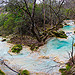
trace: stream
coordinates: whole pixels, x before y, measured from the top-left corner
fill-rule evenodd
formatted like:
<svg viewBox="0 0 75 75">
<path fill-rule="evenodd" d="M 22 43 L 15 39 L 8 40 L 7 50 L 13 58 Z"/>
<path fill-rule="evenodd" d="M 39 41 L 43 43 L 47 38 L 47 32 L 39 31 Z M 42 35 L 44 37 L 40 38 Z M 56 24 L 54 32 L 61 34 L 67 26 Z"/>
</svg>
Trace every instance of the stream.
<svg viewBox="0 0 75 75">
<path fill-rule="evenodd" d="M 38 75 L 48 75 L 46 74 L 51 75 L 61 75 L 61 73 L 59 71 L 60 68 L 65 67 L 65 63 L 69 60 L 69 54 L 68 54 L 72 49 L 72 37 L 74 37 L 75 38 L 74 32 L 75 28 L 75 25 L 73 21 L 71 19 L 70 22 L 69 20 L 67 24 L 69 25 L 62 27 L 64 28 L 58 29 L 60 30 L 64 30 L 66 34 L 68 37 L 67 39 L 62 39 L 53 37 L 52 39 L 48 40 L 47 44 L 43 45 L 45 46 L 40 47 L 38 51 L 37 52 L 33 52 L 33 53 L 28 49 L 30 48 L 24 47 L 23 46 L 23 50 L 19 53 L 21 54 L 16 55 L 12 55 L 12 57 L 8 52 L 10 48 L 9 49 L 10 45 L 6 42 L 1 42 L 0 40 L 0 59 L 3 59 L 5 62 L 7 64 L 12 68 L 17 71 L 20 69 L 26 69 L 30 71 L 32 73 L 36 72 L 37 73 L 41 73 Z M 6 74 L 7 75 L 17 75 L 17 74 L 8 69 L 6 66 L 0 64 L 1 71 L 2 69 Z M 40 74 L 42 73 L 47 73 L 45 74 Z M 1 36 L 0 39 L 1 40 L 2 40 Z M 75 46 L 74 49 L 75 51 Z M 32 74 L 35 75 L 37 74 Z"/>
</svg>

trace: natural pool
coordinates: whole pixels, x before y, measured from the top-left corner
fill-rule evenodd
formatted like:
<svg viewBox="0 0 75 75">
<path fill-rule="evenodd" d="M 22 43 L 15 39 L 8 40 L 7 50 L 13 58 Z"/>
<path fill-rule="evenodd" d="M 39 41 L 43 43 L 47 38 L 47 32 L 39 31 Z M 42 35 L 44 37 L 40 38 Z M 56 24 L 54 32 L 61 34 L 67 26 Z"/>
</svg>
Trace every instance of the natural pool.
<svg viewBox="0 0 75 75">
<path fill-rule="evenodd" d="M 55 38 L 55 37 L 48 41 L 46 45 L 42 47 L 41 46 L 38 52 L 33 52 L 33 53 L 29 50 L 27 49 L 29 48 L 24 47 L 24 48 L 21 52 L 20 54 L 11 56 L 12 55 L 8 54 L 9 47 L 6 42 L 0 42 L 0 58 L 3 59 L 7 60 L 9 61 L 5 61 L 9 66 L 16 70 L 21 69 L 26 69 L 30 71 L 31 72 L 43 72 L 47 73 L 51 75 L 51 74 L 54 75 L 60 75 L 59 70 L 59 68 L 63 66 L 64 62 L 65 64 L 69 58 L 68 52 L 70 52 L 72 47 L 72 37 L 71 37 L 72 35 L 75 39 L 75 35 L 73 35 L 73 30 L 74 32 L 75 27 L 72 21 L 69 22 L 71 23 L 67 23 L 72 25 L 65 26 L 60 30 L 64 30 L 68 36 L 68 38 L 66 39 Z M 9 70 L 9 69 L 2 65 L 0 65 L 1 69 L 7 74 L 5 75 L 16 75 L 15 73 Z M 48 59 L 42 58 L 44 56 L 48 57 Z M 70 32 L 70 36 L 69 34 Z M 1 37 L 0 39 L 2 39 Z M 75 51 L 75 48 L 74 49 Z M 61 63 L 58 63 L 59 62 Z"/>
</svg>

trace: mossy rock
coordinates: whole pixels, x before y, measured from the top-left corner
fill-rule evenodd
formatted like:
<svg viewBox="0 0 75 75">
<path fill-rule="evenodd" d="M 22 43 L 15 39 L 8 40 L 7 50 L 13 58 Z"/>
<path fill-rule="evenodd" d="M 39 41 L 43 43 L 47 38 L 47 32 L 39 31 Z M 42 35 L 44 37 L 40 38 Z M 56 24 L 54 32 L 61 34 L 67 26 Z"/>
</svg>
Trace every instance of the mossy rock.
<svg viewBox="0 0 75 75">
<path fill-rule="evenodd" d="M 67 38 L 67 36 L 64 31 L 58 31 L 60 32 L 55 31 L 51 32 L 57 37 L 63 38 Z"/>
<path fill-rule="evenodd" d="M 30 48 L 32 51 L 36 51 L 39 47 L 34 44 L 32 44 L 31 43 Z"/>
<path fill-rule="evenodd" d="M 13 53 L 18 53 L 22 50 L 22 46 L 18 44 L 14 46 L 13 47 L 11 50 Z"/>
<path fill-rule="evenodd" d="M 63 38 L 67 38 L 67 35 L 65 34 L 61 35 L 58 37 Z"/>
<path fill-rule="evenodd" d="M 51 32 L 56 36 L 59 37 L 59 33 L 56 31 Z"/>
<path fill-rule="evenodd" d="M 0 70 L 0 75 L 5 75 L 5 73 L 4 72 Z"/>
<path fill-rule="evenodd" d="M 65 34 L 65 32 L 63 31 L 59 31 L 60 34 Z"/>
<path fill-rule="evenodd" d="M 67 36 L 64 31 L 59 31 L 59 37 L 62 38 L 67 38 Z"/>
<path fill-rule="evenodd" d="M 62 68 L 58 70 L 63 74 L 60 75 L 71 75 L 70 72 L 70 71 L 72 67 L 72 65 L 71 67 L 68 63 L 66 66 L 66 68 Z"/>
<path fill-rule="evenodd" d="M 27 70 L 20 71 L 20 74 L 17 74 L 20 75 L 21 74 L 22 75 L 30 75 L 30 72 L 28 70 Z"/>
</svg>

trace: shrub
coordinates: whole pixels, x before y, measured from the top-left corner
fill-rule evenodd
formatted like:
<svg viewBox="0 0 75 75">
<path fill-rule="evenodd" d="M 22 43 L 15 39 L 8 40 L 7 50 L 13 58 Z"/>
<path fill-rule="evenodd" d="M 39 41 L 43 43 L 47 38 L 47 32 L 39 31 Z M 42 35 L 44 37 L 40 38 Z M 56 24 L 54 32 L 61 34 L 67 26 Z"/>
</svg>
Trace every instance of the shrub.
<svg viewBox="0 0 75 75">
<path fill-rule="evenodd" d="M 74 33 L 75 35 L 75 30 Z"/>
<path fill-rule="evenodd" d="M 18 44 L 14 46 L 13 47 L 11 50 L 13 51 L 11 52 L 18 53 L 22 50 L 22 46 Z"/>
<path fill-rule="evenodd" d="M 4 72 L 0 70 L 0 75 L 5 75 L 5 73 Z"/>
</svg>

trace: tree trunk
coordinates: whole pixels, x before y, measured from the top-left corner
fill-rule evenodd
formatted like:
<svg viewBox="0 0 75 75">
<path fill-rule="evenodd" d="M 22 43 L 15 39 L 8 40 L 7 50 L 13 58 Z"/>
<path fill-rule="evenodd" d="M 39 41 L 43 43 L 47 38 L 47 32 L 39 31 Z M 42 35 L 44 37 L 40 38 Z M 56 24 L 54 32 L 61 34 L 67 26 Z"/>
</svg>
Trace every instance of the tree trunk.
<svg viewBox="0 0 75 75">
<path fill-rule="evenodd" d="M 44 14 L 43 12 L 44 16 L 44 30 L 45 28 L 45 0 L 43 0 L 43 10 Z"/>
</svg>

